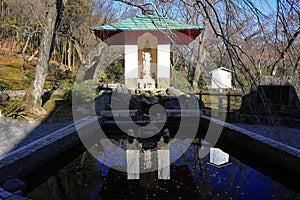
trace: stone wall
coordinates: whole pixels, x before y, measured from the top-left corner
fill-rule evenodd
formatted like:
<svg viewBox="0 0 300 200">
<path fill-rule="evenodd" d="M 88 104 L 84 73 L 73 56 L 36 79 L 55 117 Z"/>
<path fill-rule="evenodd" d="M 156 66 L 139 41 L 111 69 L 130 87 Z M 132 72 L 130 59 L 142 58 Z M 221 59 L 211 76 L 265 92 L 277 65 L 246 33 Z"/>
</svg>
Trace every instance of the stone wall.
<svg viewBox="0 0 300 200">
<path fill-rule="evenodd" d="M 295 73 L 295 76 L 289 76 L 283 79 L 278 77 L 263 75 L 261 75 L 259 82 L 260 85 L 287 85 L 294 86 L 295 89 L 299 99 L 300 99 L 300 77 L 296 77 L 298 76 L 296 75 L 300 73 Z"/>
</svg>

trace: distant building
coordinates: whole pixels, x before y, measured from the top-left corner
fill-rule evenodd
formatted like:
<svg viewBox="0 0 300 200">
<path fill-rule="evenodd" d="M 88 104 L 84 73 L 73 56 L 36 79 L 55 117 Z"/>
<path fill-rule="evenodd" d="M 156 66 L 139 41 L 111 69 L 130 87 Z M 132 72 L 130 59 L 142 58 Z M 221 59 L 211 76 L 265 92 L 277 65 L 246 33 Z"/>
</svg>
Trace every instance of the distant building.
<svg viewBox="0 0 300 200">
<path fill-rule="evenodd" d="M 232 71 L 223 67 L 220 67 L 210 72 L 211 76 L 211 88 L 218 89 L 227 89 L 232 88 Z"/>
</svg>

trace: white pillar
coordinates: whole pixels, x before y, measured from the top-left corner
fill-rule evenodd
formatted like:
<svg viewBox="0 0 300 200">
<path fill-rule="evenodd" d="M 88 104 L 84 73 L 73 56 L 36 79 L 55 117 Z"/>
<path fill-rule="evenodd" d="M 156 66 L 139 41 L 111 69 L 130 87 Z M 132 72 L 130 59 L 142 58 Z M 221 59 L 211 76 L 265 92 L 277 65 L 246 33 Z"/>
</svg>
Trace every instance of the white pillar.
<svg viewBox="0 0 300 200">
<path fill-rule="evenodd" d="M 158 179 L 170 180 L 170 151 L 168 150 L 157 150 L 158 156 Z"/>
<path fill-rule="evenodd" d="M 158 87 L 161 88 L 165 88 L 169 87 L 170 83 L 170 44 L 158 44 L 157 61 L 157 71 Z"/>
<path fill-rule="evenodd" d="M 138 45 L 136 44 L 125 44 L 124 50 L 125 58 L 125 83 L 128 88 L 135 88 L 137 87 L 138 71 Z"/>
<path fill-rule="evenodd" d="M 130 180 L 135 179 L 139 179 L 140 177 L 139 160 L 139 150 L 128 150 L 126 151 L 127 161 L 127 179 Z"/>
</svg>

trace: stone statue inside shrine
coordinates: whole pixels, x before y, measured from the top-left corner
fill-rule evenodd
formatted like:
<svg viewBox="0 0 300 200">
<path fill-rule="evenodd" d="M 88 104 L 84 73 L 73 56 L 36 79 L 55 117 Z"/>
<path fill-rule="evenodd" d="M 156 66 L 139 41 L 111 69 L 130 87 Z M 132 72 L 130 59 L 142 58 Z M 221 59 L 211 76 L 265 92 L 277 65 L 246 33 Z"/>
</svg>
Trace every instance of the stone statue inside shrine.
<svg viewBox="0 0 300 200">
<path fill-rule="evenodd" d="M 144 44 L 142 51 L 142 60 L 143 66 L 142 75 L 141 79 L 138 80 L 138 88 L 145 89 L 151 89 L 155 88 L 155 81 L 151 76 L 151 62 L 152 58 L 150 44 L 149 40 L 147 39 Z"/>
<path fill-rule="evenodd" d="M 151 50 L 149 40 L 146 40 L 144 46 L 142 54 L 143 64 L 143 70 L 144 78 L 148 79 L 150 78 L 151 70 Z"/>
<path fill-rule="evenodd" d="M 143 67 L 144 67 L 143 71 L 145 76 L 150 76 L 151 62 L 150 63 L 151 59 L 151 55 L 150 52 L 144 52 L 142 53 L 143 61 Z"/>
</svg>

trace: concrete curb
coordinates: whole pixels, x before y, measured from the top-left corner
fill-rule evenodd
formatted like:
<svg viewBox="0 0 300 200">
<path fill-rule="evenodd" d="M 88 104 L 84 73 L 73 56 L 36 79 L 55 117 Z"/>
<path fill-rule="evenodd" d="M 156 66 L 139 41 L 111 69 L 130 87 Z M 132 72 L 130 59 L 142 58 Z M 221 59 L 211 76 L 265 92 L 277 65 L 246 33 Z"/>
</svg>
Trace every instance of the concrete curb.
<svg viewBox="0 0 300 200">
<path fill-rule="evenodd" d="M 16 178 L 23 177 L 29 174 L 60 154 L 70 149 L 81 142 L 77 132 L 76 127 L 78 128 L 85 128 L 92 124 L 96 122 L 98 123 L 99 118 L 91 117 L 86 117 L 79 121 L 78 122 L 75 127 L 74 123 L 69 125 L 50 134 L 31 143 L 13 151 L 1 157 L 0 158 L 0 183 L 2 183 L 6 180 L 10 178 Z M 89 131 L 85 133 L 88 137 Z M 91 129 L 91 134 L 93 131 Z"/>
<path fill-rule="evenodd" d="M 296 176 L 300 177 L 300 150 L 279 142 L 275 140 L 268 138 L 253 132 L 222 121 L 205 116 L 201 116 L 200 122 L 200 126 L 207 128 L 211 123 L 218 126 L 223 126 L 222 134 L 218 142 L 226 142 L 236 146 L 262 159 L 277 167 L 287 170 L 288 173 L 292 173 Z M 240 151 L 237 147 L 236 152 Z"/>
</svg>

